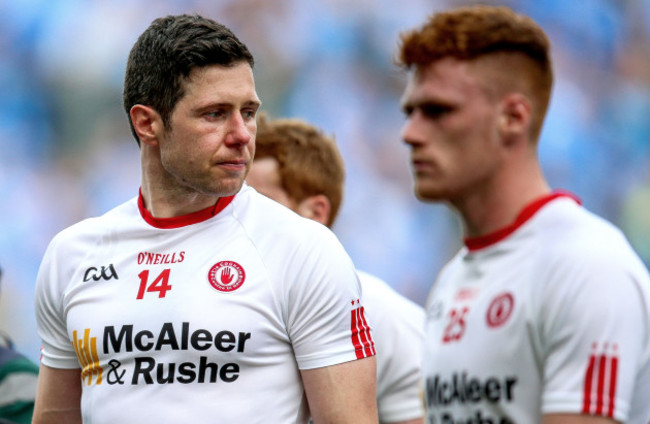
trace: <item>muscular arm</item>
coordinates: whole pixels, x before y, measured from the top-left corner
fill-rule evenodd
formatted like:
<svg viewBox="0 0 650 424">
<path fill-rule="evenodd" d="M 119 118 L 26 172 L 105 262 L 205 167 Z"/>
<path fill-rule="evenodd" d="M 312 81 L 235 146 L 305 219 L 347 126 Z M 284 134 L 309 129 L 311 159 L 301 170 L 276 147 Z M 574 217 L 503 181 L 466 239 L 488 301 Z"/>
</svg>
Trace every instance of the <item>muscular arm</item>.
<svg viewBox="0 0 650 424">
<path fill-rule="evenodd" d="M 619 422 L 610 418 L 598 416 L 585 415 L 571 414 L 547 414 L 542 416 L 542 424 L 614 424 Z"/>
<path fill-rule="evenodd" d="M 82 424 L 80 402 L 81 404 L 81 382 L 80 369 L 55 369 L 41 364 L 39 374 L 39 378 L 34 413 L 33 424 L 55 424 L 59 423 L 74 424 Z"/>
<path fill-rule="evenodd" d="M 300 371 L 314 424 L 336 423 L 341 424 L 376 424 L 378 420 L 376 401 L 376 361 L 375 356 L 331 366 Z"/>
</svg>

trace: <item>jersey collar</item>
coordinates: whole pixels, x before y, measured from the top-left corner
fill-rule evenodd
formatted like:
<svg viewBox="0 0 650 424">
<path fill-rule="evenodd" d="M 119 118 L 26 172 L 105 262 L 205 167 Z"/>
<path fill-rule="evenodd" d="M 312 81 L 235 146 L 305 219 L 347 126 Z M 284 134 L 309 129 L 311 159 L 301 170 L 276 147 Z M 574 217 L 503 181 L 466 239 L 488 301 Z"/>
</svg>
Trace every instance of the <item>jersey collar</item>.
<svg viewBox="0 0 650 424">
<path fill-rule="evenodd" d="M 526 205 L 515 219 L 513 223 L 505 227 L 488 234 L 482 236 L 464 239 L 464 243 L 469 251 L 475 251 L 492 245 L 504 239 L 513 233 L 531 218 L 544 206 L 550 202 L 558 198 L 568 198 L 573 199 L 576 203 L 581 204 L 579 198 L 571 193 L 563 191 L 556 191 L 537 199 Z"/>
<path fill-rule="evenodd" d="M 140 190 L 138 198 L 138 208 L 143 219 L 149 224 L 154 227 L 162 229 L 168 229 L 177 228 L 201 222 L 206 220 L 216 215 L 232 202 L 235 196 L 221 197 L 214 205 L 199 211 L 180 216 L 167 218 L 156 218 L 146 209 L 141 191 Z"/>
</svg>

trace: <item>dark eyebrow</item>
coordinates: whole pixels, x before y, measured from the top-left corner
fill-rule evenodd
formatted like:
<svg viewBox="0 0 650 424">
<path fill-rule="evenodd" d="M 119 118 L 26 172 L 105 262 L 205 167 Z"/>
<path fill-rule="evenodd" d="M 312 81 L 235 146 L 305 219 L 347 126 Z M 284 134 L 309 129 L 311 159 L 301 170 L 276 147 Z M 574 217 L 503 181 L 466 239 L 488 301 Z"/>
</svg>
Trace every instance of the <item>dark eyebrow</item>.
<svg viewBox="0 0 650 424">
<path fill-rule="evenodd" d="M 419 109 L 425 112 L 438 111 L 445 111 L 453 109 L 454 105 L 449 102 L 439 100 L 431 99 L 422 99 L 424 100 L 412 101 L 406 102 L 402 104 L 402 111 L 405 113 L 411 112 L 416 109 Z"/>
<path fill-rule="evenodd" d="M 233 107 L 233 103 L 227 102 L 216 102 L 214 103 L 210 103 L 196 108 L 196 112 L 201 113 L 217 108 L 229 108 Z M 262 103 L 256 100 L 251 100 L 244 103 L 242 107 L 253 107 L 260 108 Z"/>
</svg>

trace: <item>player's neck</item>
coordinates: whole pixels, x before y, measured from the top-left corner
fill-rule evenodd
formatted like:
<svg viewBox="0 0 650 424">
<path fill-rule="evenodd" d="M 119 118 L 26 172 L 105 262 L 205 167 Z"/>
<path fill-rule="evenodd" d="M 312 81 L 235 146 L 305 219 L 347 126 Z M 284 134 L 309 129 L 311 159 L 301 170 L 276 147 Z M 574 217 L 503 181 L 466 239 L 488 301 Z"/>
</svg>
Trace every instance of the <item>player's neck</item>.
<svg viewBox="0 0 650 424">
<path fill-rule="evenodd" d="M 148 164 L 143 161 L 141 185 L 141 194 L 145 207 L 154 218 L 171 218 L 190 214 L 207 208 L 215 205 L 220 197 L 199 193 L 179 186 L 168 173 L 154 162 Z"/>
<path fill-rule="evenodd" d="M 463 220 L 465 237 L 470 238 L 482 236 L 489 234 L 506 227 L 512 223 L 527 205 L 552 191 L 546 182 L 540 170 L 536 167 L 535 169 L 530 169 L 523 175 L 504 175 L 486 184 L 467 196 L 453 203 L 454 207 L 458 210 Z"/>
</svg>

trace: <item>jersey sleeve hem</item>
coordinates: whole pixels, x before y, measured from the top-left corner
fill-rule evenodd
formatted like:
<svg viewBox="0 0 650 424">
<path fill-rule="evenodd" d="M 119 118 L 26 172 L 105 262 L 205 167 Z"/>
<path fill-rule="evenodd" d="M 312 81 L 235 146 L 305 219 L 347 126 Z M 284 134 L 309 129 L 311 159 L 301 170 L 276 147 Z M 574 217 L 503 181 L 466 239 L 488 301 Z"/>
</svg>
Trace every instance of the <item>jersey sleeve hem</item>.
<svg viewBox="0 0 650 424">
<path fill-rule="evenodd" d="M 541 410 L 542 414 L 561 414 L 596 415 L 607 416 L 606 412 L 598 414 L 583 411 L 583 406 L 582 395 L 566 393 L 560 393 L 553 395 L 547 395 L 543 397 Z M 613 413 L 613 418 L 618 421 L 623 422 L 627 420 L 629 413 L 629 405 L 618 399 L 616 401 L 616 407 Z"/>
<path fill-rule="evenodd" d="M 380 408 L 379 413 L 380 422 L 389 424 L 390 423 L 411 420 L 421 418 L 424 416 L 423 406 L 418 402 L 414 401 L 415 402 L 403 403 L 400 405 L 393 405 L 395 406 L 381 408 L 381 405 L 377 404 Z"/>
<path fill-rule="evenodd" d="M 76 357 L 74 358 L 54 358 L 50 356 L 43 354 L 41 358 L 41 364 L 45 365 L 52 368 L 63 369 L 76 369 L 81 367 Z"/>
<path fill-rule="evenodd" d="M 301 370 L 305 370 L 326 367 L 352 361 L 358 359 L 354 351 L 325 356 L 321 355 L 312 355 L 305 357 L 297 358 L 298 368 Z"/>
</svg>

